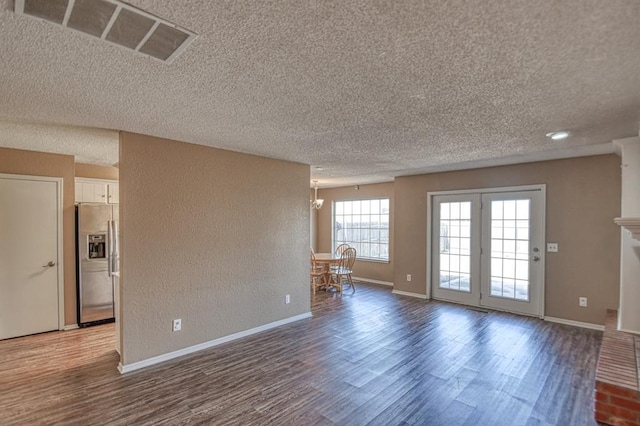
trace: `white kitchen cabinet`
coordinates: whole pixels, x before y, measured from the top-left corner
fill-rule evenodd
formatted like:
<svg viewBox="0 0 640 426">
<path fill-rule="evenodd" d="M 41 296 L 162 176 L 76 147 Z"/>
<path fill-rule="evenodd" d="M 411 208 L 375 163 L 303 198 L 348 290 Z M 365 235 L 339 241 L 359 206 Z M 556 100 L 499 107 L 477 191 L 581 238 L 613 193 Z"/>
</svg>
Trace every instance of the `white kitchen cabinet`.
<svg viewBox="0 0 640 426">
<path fill-rule="evenodd" d="M 76 203 L 83 202 L 83 183 L 76 180 L 75 183 L 75 201 Z"/>
<path fill-rule="evenodd" d="M 115 204 L 119 203 L 119 196 L 118 183 L 117 181 L 80 178 L 76 178 L 75 183 L 75 199 L 76 203 L 102 203 Z"/>
<path fill-rule="evenodd" d="M 76 202 L 106 203 L 106 188 L 104 184 L 95 183 L 89 182 L 76 182 Z"/>
<path fill-rule="evenodd" d="M 107 202 L 110 204 L 119 204 L 119 184 L 117 183 L 109 183 L 106 185 L 107 191 Z"/>
</svg>

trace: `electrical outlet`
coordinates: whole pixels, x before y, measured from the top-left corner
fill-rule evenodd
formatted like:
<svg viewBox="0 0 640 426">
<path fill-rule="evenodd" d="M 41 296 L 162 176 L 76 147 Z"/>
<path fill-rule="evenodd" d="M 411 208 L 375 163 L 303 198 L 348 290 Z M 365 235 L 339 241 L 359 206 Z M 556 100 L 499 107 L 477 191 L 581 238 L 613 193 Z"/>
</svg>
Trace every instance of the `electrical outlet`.
<svg viewBox="0 0 640 426">
<path fill-rule="evenodd" d="M 288 295 L 285 295 L 285 304 L 289 304 L 290 302 L 290 295 L 286 294 Z"/>
<path fill-rule="evenodd" d="M 412 279 L 412 275 L 411 274 L 407 274 L 407 278 L 406 278 L 409 283 Z"/>
<path fill-rule="evenodd" d="M 585 297 L 579 297 L 579 306 L 582 307 L 586 307 L 588 306 L 587 302 L 587 298 Z"/>
<path fill-rule="evenodd" d="M 558 243 L 547 243 L 547 252 L 558 252 L 559 248 Z"/>
<path fill-rule="evenodd" d="M 179 331 L 181 331 L 181 319 L 174 319 L 173 322 L 173 330 L 174 332 Z"/>
</svg>

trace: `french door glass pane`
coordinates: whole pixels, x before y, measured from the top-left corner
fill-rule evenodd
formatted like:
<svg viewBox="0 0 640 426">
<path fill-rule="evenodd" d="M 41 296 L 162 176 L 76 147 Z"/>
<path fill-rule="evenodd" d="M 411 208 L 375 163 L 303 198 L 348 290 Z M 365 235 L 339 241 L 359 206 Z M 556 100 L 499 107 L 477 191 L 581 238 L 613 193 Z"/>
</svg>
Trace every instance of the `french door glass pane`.
<svg viewBox="0 0 640 426">
<path fill-rule="evenodd" d="M 453 202 L 440 204 L 440 271 L 439 288 L 467 292 L 471 292 L 471 282 L 470 278 L 471 270 L 470 262 L 471 250 L 471 202 Z"/>
<path fill-rule="evenodd" d="M 529 234 L 530 222 L 529 218 L 530 200 L 504 200 L 491 202 L 491 246 L 490 250 L 491 260 L 490 264 L 491 288 L 490 292 L 491 296 L 525 301 L 529 301 Z"/>
</svg>

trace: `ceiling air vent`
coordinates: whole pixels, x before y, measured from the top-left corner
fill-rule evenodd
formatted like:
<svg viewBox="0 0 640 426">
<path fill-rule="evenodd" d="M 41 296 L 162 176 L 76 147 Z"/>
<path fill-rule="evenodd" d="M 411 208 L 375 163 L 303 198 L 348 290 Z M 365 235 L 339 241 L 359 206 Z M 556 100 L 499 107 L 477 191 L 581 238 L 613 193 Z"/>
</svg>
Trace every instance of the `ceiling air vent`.
<svg viewBox="0 0 640 426">
<path fill-rule="evenodd" d="M 15 14 L 24 15 L 43 20 L 99 38 L 145 55 L 170 63 L 194 40 L 197 34 L 122 2 L 115 0 L 15 0 Z"/>
</svg>

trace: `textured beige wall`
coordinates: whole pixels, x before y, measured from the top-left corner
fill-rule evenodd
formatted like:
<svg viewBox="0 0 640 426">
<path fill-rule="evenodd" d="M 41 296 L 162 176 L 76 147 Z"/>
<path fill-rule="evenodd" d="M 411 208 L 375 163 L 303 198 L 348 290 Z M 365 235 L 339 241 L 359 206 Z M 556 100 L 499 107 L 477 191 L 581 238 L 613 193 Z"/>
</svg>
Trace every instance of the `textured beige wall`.
<svg viewBox="0 0 640 426">
<path fill-rule="evenodd" d="M 620 264 L 620 232 L 612 220 L 620 214 L 620 158 L 614 155 L 605 155 L 535 163 L 396 178 L 394 186 L 395 206 L 395 289 L 422 294 L 426 293 L 426 261 L 427 191 L 437 191 L 539 184 L 547 184 L 546 217 L 546 241 L 559 243 L 559 252 L 546 254 L 545 315 L 589 323 L 604 324 L 605 308 L 616 308 L 618 304 Z M 587 308 L 578 308 L 578 296 L 587 296 L 590 304 Z M 406 274 L 413 274 L 412 282 L 405 281 Z"/>
<path fill-rule="evenodd" d="M 309 166 L 123 132 L 120 137 L 120 183 L 121 261 L 123 365 L 129 364 L 297 315 L 310 312 L 309 265 Z M 182 318 L 182 332 L 171 332 L 171 323 L 174 318 Z M 291 304 L 284 305 L 285 294 L 291 294 Z"/>
<path fill-rule="evenodd" d="M 355 190 L 355 186 L 323 189 L 318 190 L 318 198 L 324 199 L 324 206 L 317 212 L 317 252 L 330 252 L 332 248 L 332 206 L 334 201 L 380 198 L 390 198 L 390 262 L 356 261 L 354 268 L 354 276 L 393 283 L 394 235 L 394 209 L 393 182 L 377 184 L 359 185 L 360 190 Z"/>
<path fill-rule="evenodd" d="M 75 176 L 77 177 L 92 178 L 96 179 L 119 180 L 119 171 L 117 167 L 95 165 L 93 164 L 75 163 Z"/>
<path fill-rule="evenodd" d="M 75 225 L 74 204 L 75 196 L 74 173 L 74 157 L 72 156 L 14 149 L 0 148 L 0 173 L 54 177 L 63 178 L 63 239 L 64 291 L 65 325 L 77 324 L 76 303 L 75 249 Z"/>
</svg>

